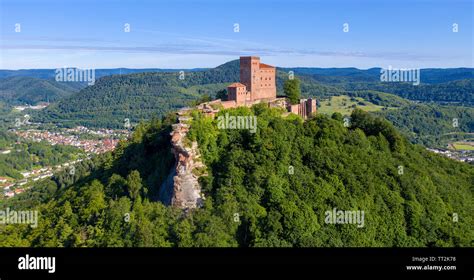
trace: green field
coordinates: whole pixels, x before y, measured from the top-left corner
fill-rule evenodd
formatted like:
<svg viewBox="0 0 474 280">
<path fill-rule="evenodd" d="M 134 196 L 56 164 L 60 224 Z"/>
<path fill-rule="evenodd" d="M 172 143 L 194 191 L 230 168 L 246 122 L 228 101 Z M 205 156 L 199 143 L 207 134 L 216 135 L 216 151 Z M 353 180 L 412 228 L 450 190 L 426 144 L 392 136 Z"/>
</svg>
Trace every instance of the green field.
<svg viewBox="0 0 474 280">
<path fill-rule="evenodd" d="M 343 115 L 350 115 L 351 113 L 356 107 L 367 112 L 378 111 L 385 107 L 376 105 L 359 97 L 350 97 L 346 95 L 342 95 L 340 96 L 333 96 L 329 99 L 323 100 L 320 103 L 321 106 L 318 108 L 318 112 L 321 113 L 330 115 L 336 112 L 340 113 Z"/>
<path fill-rule="evenodd" d="M 474 142 L 457 142 L 450 144 L 457 150 L 474 150 Z"/>
</svg>

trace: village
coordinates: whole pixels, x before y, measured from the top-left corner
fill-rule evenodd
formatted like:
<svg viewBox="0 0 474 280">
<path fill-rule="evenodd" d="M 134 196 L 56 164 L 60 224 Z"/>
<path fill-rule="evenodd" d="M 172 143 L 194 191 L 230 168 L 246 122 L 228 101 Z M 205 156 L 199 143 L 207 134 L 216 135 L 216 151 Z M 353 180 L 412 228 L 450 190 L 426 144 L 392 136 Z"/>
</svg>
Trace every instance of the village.
<svg viewBox="0 0 474 280">
<path fill-rule="evenodd" d="M 103 129 L 93 130 L 82 126 L 78 126 L 73 128 L 51 131 L 44 129 L 32 128 L 12 129 L 11 132 L 18 136 L 17 145 L 23 140 L 35 142 L 45 141 L 52 145 L 66 145 L 75 147 L 80 149 L 85 152 L 78 159 L 53 166 L 43 166 L 40 168 L 34 168 L 30 170 L 23 170 L 19 171 L 22 176 L 21 179 L 0 176 L 0 197 L 3 193 L 3 198 L 10 198 L 25 191 L 33 182 L 52 177 L 54 173 L 67 169 L 73 169 L 74 164 L 90 158 L 94 155 L 105 153 L 114 150 L 120 140 L 128 138 L 130 134 L 130 130 L 121 130 Z M 13 147 L 8 147 L 0 150 L 0 155 L 7 155 L 16 152 Z"/>
<path fill-rule="evenodd" d="M 35 142 L 45 141 L 53 145 L 67 145 L 79 148 L 90 154 L 99 154 L 111 151 L 114 149 L 120 139 L 128 137 L 128 131 L 122 130 L 118 131 L 105 129 L 96 131 L 83 127 L 79 126 L 75 128 L 57 132 L 53 132 L 45 130 L 31 129 L 21 131 L 15 130 L 14 132 L 18 137 Z M 95 139 L 82 139 L 82 135 L 88 135 L 99 136 Z"/>
<path fill-rule="evenodd" d="M 474 163 L 474 151 L 470 150 L 456 150 L 444 149 L 428 148 L 426 149 L 434 153 L 442 155 L 448 158 L 462 162 L 470 163 Z"/>
</svg>

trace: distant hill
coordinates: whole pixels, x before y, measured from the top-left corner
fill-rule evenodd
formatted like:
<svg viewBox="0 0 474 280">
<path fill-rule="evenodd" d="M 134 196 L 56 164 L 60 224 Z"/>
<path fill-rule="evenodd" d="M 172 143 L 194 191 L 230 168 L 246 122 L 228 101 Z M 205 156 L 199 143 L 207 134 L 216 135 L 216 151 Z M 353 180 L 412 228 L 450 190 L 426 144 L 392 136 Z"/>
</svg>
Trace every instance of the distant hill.
<svg viewBox="0 0 474 280">
<path fill-rule="evenodd" d="M 409 138 L 410 142 L 421 144 L 430 147 L 436 147 L 445 148 L 448 143 L 468 138 L 472 138 L 472 134 L 474 131 L 474 108 L 470 107 L 456 106 L 442 106 L 434 104 L 414 104 L 402 107 L 396 110 L 388 110 L 376 112 L 375 114 L 383 117 L 388 120 Z M 453 127 L 453 119 L 458 119 L 458 127 Z"/>
<path fill-rule="evenodd" d="M 348 83 L 340 83 L 336 85 L 350 91 L 357 90 L 372 90 L 394 94 L 407 99 L 426 102 L 451 103 L 456 103 L 460 105 L 474 106 L 474 79 L 463 79 L 465 80 L 460 80 L 437 84 L 425 84 L 415 85 L 408 83 L 383 83 L 379 82 L 375 83 L 366 82 Z"/>
<path fill-rule="evenodd" d="M 235 60 L 211 69 L 196 69 L 184 70 L 184 79 L 181 80 L 177 69 L 96 69 L 96 85 L 85 87 L 79 92 L 57 102 L 36 116 L 36 120 L 60 123 L 67 126 L 79 124 L 89 126 L 104 127 L 122 127 L 124 119 L 128 118 L 133 122 L 162 116 L 170 111 L 188 104 L 204 95 L 214 96 L 220 90 L 225 89 L 228 84 L 239 80 L 239 60 Z M 283 85 L 291 70 L 300 79 L 303 98 L 309 96 L 320 98 L 337 95 L 348 95 L 352 92 L 373 91 L 391 93 L 410 100 L 451 103 L 470 106 L 474 104 L 473 91 L 474 79 L 455 80 L 472 76 L 472 68 L 439 69 L 422 69 L 422 84 L 416 86 L 406 83 L 380 83 L 380 68 L 373 68 L 366 70 L 354 68 L 277 68 L 277 94 L 283 95 Z M 54 75 L 54 70 L 20 70 L 21 74 Z M 0 69 L 0 75 L 13 75 Z"/>
<path fill-rule="evenodd" d="M 279 71 L 287 73 L 291 71 L 298 75 L 307 75 L 320 82 L 339 83 L 342 81 L 349 82 L 359 82 L 366 81 L 376 82 L 380 81 L 380 72 L 381 68 L 359 69 L 353 67 L 343 68 L 328 68 L 306 67 L 278 67 Z M 428 68 L 421 69 L 422 83 L 430 84 L 443 83 L 459 80 L 474 78 L 474 68 L 453 68 L 443 69 Z M 142 69 L 118 68 L 113 69 L 95 69 L 96 79 L 106 76 L 115 75 L 122 75 L 138 73 L 148 73 L 177 72 L 182 71 L 189 72 L 193 72 L 211 70 L 208 68 L 179 69 L 146 68 Z M 55 69 L 22 69 L 18 70 L 0 70 L 0 78 L 23 76 L 24 77 L 32 77 L 42 79 L 55 79 Z M 234 60 L 233 63 L 238 66 L 238 60 Z M 227 63 L 222 65 L 229 65 Z"/>
<path fill-rule="evenodd" d="M 225 89 L 227 85 L 240 79 L 238 59 L 212 69 L 196 71 L 184 72 L 184 78 L 180 80 L 180 73 L 174 72 L 160 72 L 138 73 L 126 75 L 115 75 L 103 77 L 97 80 L 93 86 L 86 87 L 79 92 L 57 103 L 38 113 L 36 120 L 57 122 L 67 126 L 80 124 L 88 126 L 105 127 L 123 127 L 124 119 L 128 118 L 133 122 L 154 117 L 161 117 L 168 112 L 187 105 L 205 95 L 215 96 L 219 90 Z M 302 77 L 302 89 L 305 95 L 315 96 L 324 94 L 331 95 L 339 92 L 336 88 L 319 84 L 309 77 Z M 278 94 L 283 94 L 283 81 L 289 77 L 287 73 L 280 71 L 277 74 L 277 86 Z"/>
<path fill-rule="evenodd" d="M 365 70 L 354 68 L 314 68 L 296 67 L 294 68 L 281 68 L 281 70 L 286 72 L 290 71 L 294 71 L 295 74 L 301 74 L 310 75 L 317 81 L 329 83 L 340 83 L 341 81 L 348 82 L 380 82 L 381 68 L 372 68 Z M 469 79 L 474 79 L 474 68 L 461 68 L 439 69 L 428 68 L 420 70 L 421 82 L 427 84 L 433 84 L 444 83 L 458 80 Z"/>
<path fill-rule="evenodd" d="M 386 82 L 380 82 L 380 72 L 381 68 L 373 68 L 366 70 L 362 70 L 354 68 L 282 68 L 281 71 L 293 71 L 297 75 L 303 75 L 308 76 L 317 83 L 338 88 L 343 91 L 349 91 L 372 90 L 394 94 L 407 99 L 426 102 L 456 103 L 461 105 L 474 106 L 474 69 L 470 68 L 436 69 L 421 69 L 420 74 L 420 85 L 414 85 L 410 83 Z"/>
<path fill-rule="evenodd" d="M 189 69 L 168 69 L 150 68 L 140 69 L 118 68 L 113 69 L 96 69 L 95 72 L 96 78 L 113 75 L 126 74 L 138 73 L 147 72 L 178 72 L 182 70 L 185 71 L 197 71 L 206 70 L 201 68 Z M 55 73 L 56 69 L 22 69 L 18 70 L 0 70 L 0 78 L 13 77 L 21 76 L 22 77 L 30 77 L 42 79 L 54 79 L 56 74 Z"/>
<path fill-rule="evenodd" d="M 22 104 L 35 104 L 39 102 L 44 102 L 48 101 L 53 102 L 78 91 L 84 86 L 76 83 L 61 83 L 51 79 L 42 79 L 29 77 L 15 76 L 17 77 L 0 78 L 0 100 L 1 100 L 11 105 Z"/>
</svg>

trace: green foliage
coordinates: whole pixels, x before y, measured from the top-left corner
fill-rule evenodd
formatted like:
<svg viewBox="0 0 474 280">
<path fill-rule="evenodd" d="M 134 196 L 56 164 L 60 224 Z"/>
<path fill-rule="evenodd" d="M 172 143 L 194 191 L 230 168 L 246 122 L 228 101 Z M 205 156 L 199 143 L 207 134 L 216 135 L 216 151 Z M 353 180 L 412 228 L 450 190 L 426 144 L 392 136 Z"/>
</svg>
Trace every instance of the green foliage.
<svg viewBox="0 0 474 280">
<path fill-rule="evenodd" d="M 384 93 L 371 90 L 364 90 L 362 91 L 349 92 L 348 95 L 352 97 L 360 97 L 376 105 L 388 107 L 400 107 L 410 105 L 411 102 L 403 98 L 397 96 L 393 94 Z"/>
<path fill-rule="evenodd" d="M 457 106 L 443 106 L 432 104 L 414 104 L 409 106 L 405 106 L 396 110 L 389 110 L 375 113 L 376 115 L 384 117 L 391 122 L 413 142 L 430 147 L 446 147 L 447 143 L 473 137 L 469 134 L 474 131 L 474 108 Z M 455 118 L 459 126 L 453 126 Z"/>
<path fill-rule="evenodd" d="M 220 99 L 224 101 L 227 100 L 227 90 L 225 89 L 223 89 L 219 91 L 216 94 L 216 99 Z"/>
<path fill-rule="evenodd" d="M 1 100 L 13 105 L 34 104 L 41 102 L 53 102 L 77 92 L 81 86 L 76 83 L 65 83 L 57 82 L 53 79 L 41 79 L 30 77 L 17 76 L 17 77 L 0 78 L 0 100 Z M 52 69 L 51 72 L 55 73 Z"/>
<path fill-rule="evenodd" d="M 65 126 L 83 125 L 93 127 L 106 127 L 123 128 L 124 121 L 127 117 L 133 124 L 156 117 L 161 118 L 169 112 L 199 99 L 203 96 L 210 95 L 214 96 L 218 90 L 224 89 L 226 85 L 239 79 L 238 60 L 206 71 L 184 72 L 184 79 L 180 78 L 180 73 L 171 72 L 140 73 L 125 75 L 115 75 L 103 77 L 97 80 L 94 85 L 86 87 L 76 94 L 66 98 L 33 115 L 34 119 L 38 121 L 59 123 Z"/>
<path fill-rule="evenodd" d="M 358 82 L 352 83 L 345 83 L 337 84 L 346 90 L 351 91 L 371 90 L 394 94 L 406 99 L 426 102 L 451 103 L 457 103 L 461 105 L 473 106 L 474 102 L 473 95 L 474 81 L 471 74 L 471 79 L 466 79 L 437 84 L 426 84 L 414 85 L 410 83 L 377 82 L 377 83 Z M 422 75 L 421 79 L 422 83 L 424 78 Z"/>
<path fill-rule="evenodd" d="M 126 183 L 127 189 L 129 197 L 133 200 L 134 200 L 140 197 L 140 192 L 142 189 L 142 184 L 140 174 L 138 171 L 134 170 L 127 176 Z"/>
<path fill-rule="evenodd" d="M 291 104 L 298 104 L 299 102 L 300 97 L 301 93 L 300 84 L 300 80 L 296 78 L 295 78 L 285 81 L 284 88 L 284 92 Z"/>
<path fill-rule="evenodd" d="M 202 96 L 198 99 L 191 102 L 190 101 L 190 106 L 196 106 L 202 103 L 208 102 L 212 100 L 212 97 L 209 95 L 204 95 Z"/>
<path fill-rule="evenodd" d="M 256 133 L 234 129 L 217 129 L 216 120 L 194 113 L 189 137 L 198 142 L 209 176 L 200 178 L 206 198 L 204 207 L 185 212 L 159 203 L 159 190 L 174 162 L 169 145 L 169 134 L 172 117 L 141 124 L 129 142 L 123 142 L 114 153 L 95 158 L 86 163 L 90 168 L 78 170 L 79 176 L 72 181 L 55 182 L 58 188 L 51 188 L 52 182 L 36 186 L 32 190 L 0 203 L 0 208 L 6 207 L 21 208 L 25 206 L 40 210 L 41 219 L 36 229 L 27 226 L 0 225 L 0 246 L 143 247 L 341 247 L 367 246 L 376 247 L 472 247 L 474 238 L 472 214 L 474 210 L 473 193 L 474 167 L 433 154 L 418 146 L 411 144 L 397 132 L 391 124 L 356 109 L 351 117 L 351 127 L 345 128 L 338 113 L 331 118 L 321 114 L 303 123 L 300 119 L 281 118 L 281 111 L 260 106 L 250 108 L 240 108 L 219 112 L 242 116 L 258 116 L 258 128 Z M 335 208 L 342 210 L 361 210 L 365 212 L 365 226 L 360 228 L 352 224 L 325 224 L 325 212 Z M 454 212 L 459 216 L 459 222 L 453 222 Z M 404 173 L 399 175 L 399 166 L 403 166 Z"/>
</svg>

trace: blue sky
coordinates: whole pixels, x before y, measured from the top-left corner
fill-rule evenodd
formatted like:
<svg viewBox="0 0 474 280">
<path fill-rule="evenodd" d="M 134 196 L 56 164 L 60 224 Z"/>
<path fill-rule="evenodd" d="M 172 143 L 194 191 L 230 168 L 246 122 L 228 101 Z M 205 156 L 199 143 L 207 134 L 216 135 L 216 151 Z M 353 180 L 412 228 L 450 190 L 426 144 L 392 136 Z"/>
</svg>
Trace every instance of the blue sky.
<svg viewBox="0 0 474 280">
<path fill-rule="evenodd" d="M 155 1 L 127 0 L 82 1 L 52 0 L 0 0 L 0 69 L 56 68 L 61 67 L 102 68 L 182 68 L 213 67 L 244 55 L 258 55 L 267 63 L 279 66 L 334 67 L 354 67 L 366 69 L 372 67 L 448 68 L 455 67 L 473 67 L 473 0 L 412 0 L 380 1 L 362 0 L 356 1 L 262 0 L 258 1 L 242 0 Z M 343 32 L 343 26 L 346 22 L 349 26 L 349 32 Z M 130 32 L 124 32 L 125 23 L 130 24 Z M 21 32 L 15 32 L 16 23 L 20 24 Z M 458 32 L 453 32 L 453 23 L 458 24 Z M 235 24 L 239 24 L 239 32 L 235 32 Z"/>
</svg>

